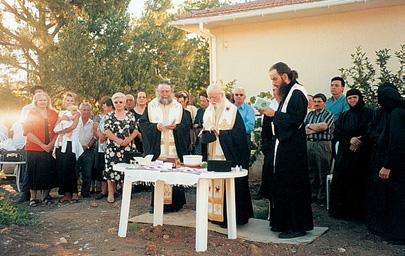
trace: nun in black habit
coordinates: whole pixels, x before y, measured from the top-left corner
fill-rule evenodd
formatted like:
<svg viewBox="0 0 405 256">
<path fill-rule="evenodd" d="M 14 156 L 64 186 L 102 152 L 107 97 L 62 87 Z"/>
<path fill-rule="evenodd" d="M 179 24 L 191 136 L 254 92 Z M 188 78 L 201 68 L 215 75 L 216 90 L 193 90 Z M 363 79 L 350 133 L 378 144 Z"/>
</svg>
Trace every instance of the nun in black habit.
<svg viewBox="0 0 405 256">
<path fill-rule="evenodd" d="M 369 197 L 368 220 L 367 225 L 370 231 L 379 235 L 387 239 L 405 243 L 405 102 L 398 91 L 396 87 L 388 83 L 381 85 L 378 91 L 378 101 L 381 108 L 374 127 L 371 128 L 374 132 L 375 152 L 372 163 L 371 169 L 372 173 Z"/>
<path fill-rule="evenodd" d="M 373 111 L 365 106 L 361 92 L 357 89 L 351 89 L 347 92 L 346 96 L 350 109 L 342 114 L 336 122 L 334 137 L 339 143 L 331 186 L 330 203 L 329 213 L 336 218 L 359 220 L 364 220 L 366 209 L 366 201 L 368 173 L 370 158 L 370 143 L 367 139 L 367 130 L 373 116 Z"/>
</svg>

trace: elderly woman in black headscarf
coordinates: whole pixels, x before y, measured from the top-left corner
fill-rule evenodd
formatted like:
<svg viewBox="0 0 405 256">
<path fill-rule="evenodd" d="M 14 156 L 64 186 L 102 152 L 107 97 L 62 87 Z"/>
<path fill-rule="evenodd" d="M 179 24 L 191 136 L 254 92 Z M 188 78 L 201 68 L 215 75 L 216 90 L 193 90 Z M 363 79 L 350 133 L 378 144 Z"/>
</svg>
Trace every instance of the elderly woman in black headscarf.
<svg viewBox="0 0 405 256">
<path fill-rule="evenodd" d="M 362 220 L 365 218 L 366 200 L 366 191 L 369 170 L 370 150 L 369 142 L 366 138 L 369 124 L 373 117 L 373 111 L 365 106 L 361 92 L 357 89 L 351 89 L 346 93 L 346 98 L 349 105 L 350 109 L 342 114 L 337 121 L 335 128 L 335 138 L 339 143 L 331 187 L 330 202 L 330 213 L 333 217 L 351 220 Z"/>
<path fill-rule="evenodd" d="M 378 91 L 378 101 L 381 108 L 378 117 L 378 121 L 372 130 L 375 134 L 375 153 L 373 156 L 372 173 L 369 197 L 368 228 L 373 232 L 387 239 L 398 241 L 405 244 L 405 101 L 401 96 L 394 84 L 386 83 L 381 85 Z"/>
</svg>

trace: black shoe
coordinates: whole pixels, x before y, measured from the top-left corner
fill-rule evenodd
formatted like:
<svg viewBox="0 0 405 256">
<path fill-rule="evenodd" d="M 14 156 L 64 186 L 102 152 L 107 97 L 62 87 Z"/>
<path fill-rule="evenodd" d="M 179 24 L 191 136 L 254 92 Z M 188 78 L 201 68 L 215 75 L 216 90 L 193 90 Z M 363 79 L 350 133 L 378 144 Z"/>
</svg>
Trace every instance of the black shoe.
<svg viewBox="0 0 405 256">
<path fill-rule="evenodd" d="M 83 192 L 82 194 L 81 192 L 81 197 L 84 198 L 89 198 L 90 197 L 90 193 L 88 192 Z"/>
<path fill-rule="evenodd" d="M 280 233 L 278 237 L 281 239 L 290 239 L 298 237 L 305 236 L 306 234 L 306 232 L 304 231 L 299 231 L 295 232 L 291 231 L 286 231 L 288 232 L 284 232 Z"/>
<path fill-rule="evenodd" d="M 26 202 L 30 200 L 30 194 L 26 193 L 22 193 L 21 196 L 17 202 L 20 203 Z"/>
<path fill-rule="evenodd" d="M 274 227 L 272 227 L 269 229 L 273 232 L 282 232 L 282 230 L 278 228 Z"/>
<path fill-rule="evenodd" d="M 259 193 L 257 194 L 252 198 L 255 200 L 259 200 L 263 199 L 263 196 Z"/>
<path fill-rule="evenodd" d="M 225 228 L 226 230 L 227 226 L 227 223 L 222 223 L 218 225 L 222 228 Z"/>
<path fill-rule="evenodd" d="M 108 196 L 106 195 L 108 194 L 104 194 L 100 192 L 100 193 L 97 194 L 95 198 L 96 200 L 100 200 Z"/>
</svg>

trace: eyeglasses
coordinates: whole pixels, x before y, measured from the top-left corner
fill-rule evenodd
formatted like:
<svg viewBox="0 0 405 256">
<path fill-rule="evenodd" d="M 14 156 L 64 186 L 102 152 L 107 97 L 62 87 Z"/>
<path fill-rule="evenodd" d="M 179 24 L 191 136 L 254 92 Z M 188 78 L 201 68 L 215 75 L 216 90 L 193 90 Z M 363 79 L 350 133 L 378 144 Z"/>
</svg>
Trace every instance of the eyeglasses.
<svg viewBox="0 0 405 256">
<path fill-rule="evenodd" d="M 122 104 L 124 102 L 122 101 L 114 101 L 114 104 Z"/>
<path fill-rule="evenodd" d="M 126 99 L 126 101 L 135 101 L 132 99 Z"/>
<path fill-rule="evenodd" d="M 244 96 L 244 94 L 233 94 L 236 96 Z"/>
</svg>

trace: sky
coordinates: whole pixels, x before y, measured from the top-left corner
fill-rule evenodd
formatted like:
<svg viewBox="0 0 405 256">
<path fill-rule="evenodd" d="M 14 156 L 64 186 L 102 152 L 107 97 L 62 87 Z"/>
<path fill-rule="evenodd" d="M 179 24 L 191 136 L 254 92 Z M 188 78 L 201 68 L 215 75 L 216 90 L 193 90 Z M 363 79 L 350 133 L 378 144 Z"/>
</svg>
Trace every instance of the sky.
<svg viewBox="0 0 405 256">
<path fill-rule="evenodd" d="M 144 0 L 131 0 L 130 5 L 129 3 L 128 11 L 131 16 L 131 17 L 136 18 L 140 17 L 142 13 L 144 4 Z M 186 1 L 187 0 L 172 0 L 172 2 L 175 8 L 182 3 Z M 231 0 L 228 2 L 235 3 L 241 2 L 245 2 L 248 0 Z"/>
<path fill-rule="evenodd" d="M 128 13 L 132 16 L 130 17 L 136 18 L 140 17 L 142 13 L 144 5 L 144 0 L 131 0 L 131 1 L 128 7 Z M 187 0 L 172 0 L 173 4 L 175 7 Z"/>
</svg>

